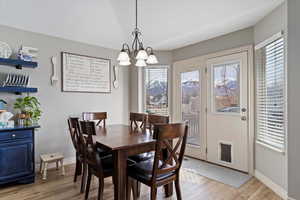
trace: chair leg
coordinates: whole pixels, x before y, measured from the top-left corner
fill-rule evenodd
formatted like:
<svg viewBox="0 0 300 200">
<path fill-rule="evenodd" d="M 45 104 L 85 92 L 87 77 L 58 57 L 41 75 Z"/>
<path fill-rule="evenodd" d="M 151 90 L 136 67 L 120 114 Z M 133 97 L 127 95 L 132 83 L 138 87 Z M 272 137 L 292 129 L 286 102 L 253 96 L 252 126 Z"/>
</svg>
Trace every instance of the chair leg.
<svg viewBox="0 0 300 200">
<path fill-rule="evenodd" d="M 61 169 L 62 173 L 61 171 L 63 177 L 65 174 L 65 170 L 63 160 L 60 160 Z"/>
<path fill-rule="evenodd" d="M 47 172 L 48 164 L 46 161 L 44 164 L 43 177 L 42 179 L 45 180 L 47 179 Z"/>
<path fill-rule="evenodd" d="M 138 196 L 137 191 L 138 193 L 138 187 L 137 189 L 138 183 L 138 181 L 133 179 L 131 180 L 132 182 L 131 183 L 133 196 L 133 200 L 137 200 Z"/>
<path fill-rule="evenodd" d="M 112 181 L 113 185 L 115 184 L 115 180 L 113 175 L 112 177 Z"/>
<path fill-rule="evenodd" d="M 87 181 L 85 195 L 85 200 L 87 200 L 89 195 L 90 186 L 91 182 L 91 174 L 89 169 L 88 172 Z"/>
<path fill-rule="evenodd" d="M 77 181 L 77 177 L 79 174 L 79 166 L 80 162 L 76 159 L 75 172 L 74 176 L 74 180 L 72 181 L 76 182 Z"/>
<path fill-rule="evenodd" d="M 177 199 L 180 200 L 182 199 L 181 195 L 181 191 L 180 187 L 179 176 L 175 181 L 175 185 L 176 191 Z"/>
<path fill-rule="evenodd" d="M 84 193 L 84 190 L 86 183 L 87 167 L 86 163 L 83 163 L 83 171 L 81 183 L 81 193 Z"/>
<path fill-rule="evenodd" d="M 137 189 L 136 193 L 137 197 L 140 197 L 141 193 L 141 182 L 137 181 L 136 182 L 136 191 Z"/>
<path fill-rule="evenodd" d="M 131 178 L 127 176 L 127 184 L 126 188 L 127 186 L 126 191 L 126 196 L 127 194 L 126 199 L 129 200 L 131 199 L 131 189 L 134 189 L 131 187 L 133 187 Z M 134 194 L 133 195 L 134 197 Z"/>
<path fill-rule="evenodd" d="M 156 200 L 157 192 L 157 188 L 154 186 L 152 186 L 151 189 L 151 200 Z"/>
<path fill-rule="evenodd" d="M 45 164 L 42 160 L 41 162 L 41 167 L 40 165 L 41 171 L 39 172 L 43 175 L 44 170 L 45 166 Z"/>
<path fill-rule="evenodd" d="M 42 173 L 42 168 L 43 162 L 41 158 L 40 161 L 40 167 L 39 172 Z"/>
<path fill-rule="evenodd" d="M 98 196 L 98 200 L 103 200 L 103 196 L 104 184 L 104 179 L 103 178 L 99 178 L 99 183 Z"/>
<path fill-rule="evenodd" d="M 78 160 L 78 171 L 77 175 L 82 175 L 83 166 L 83 162 L 82 162 Z"/>
</svg>

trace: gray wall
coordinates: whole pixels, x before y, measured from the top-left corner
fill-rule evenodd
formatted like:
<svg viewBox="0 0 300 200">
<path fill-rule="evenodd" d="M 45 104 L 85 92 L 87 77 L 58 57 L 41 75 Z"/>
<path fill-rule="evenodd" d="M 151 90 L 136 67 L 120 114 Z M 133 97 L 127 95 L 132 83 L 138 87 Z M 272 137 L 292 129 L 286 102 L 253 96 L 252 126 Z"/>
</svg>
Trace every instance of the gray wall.
<svg viewBox="0 0 300 200">
<path fill-rule="evenodd" d="M 299 83 L 300 67 L 299 63 L 300 41 L 300 21 L 300 12 L 299 14 L 300 6 L 300 0 L 288 0 L 288 96 L 289 94 L 288 103 L 288 115 L 289 119 L 288 130 L 289 130 L 288 135 L 288 192 L 289 196 L 295 199 L 300 200 L 300 171 L 299 173 L 300 165 L 300 157 L 299 153 L 300 141 L 300 132 L 299 134 L 300 126 L 299 120 L 300 108 L 299 104 L 300 100 L 300 90 Z"/>
<path fill-rule="evenodd" d="M 253 44 L 253 28 L 249 28 L 238 31 L 225 35 L 212 39 L 201 42 L 181 48 L 172 51 L 173 55 L 173 62 L 203 55 L 229 49 L 243 46 L 251 44 Z"/>
<path fill-rule="evenodd" d="M 285 189 L 287 189 L 287 155 L 279 153 L 264 147 L 256 143 L 255 148 L 255 169 L 257 170 Z M 254 35 L 255 45 L 267 39 L 282 30 L 286 31 L 286 22 L 287 18 L 286 7 L 285 3 L 274 10 L 268 15 L 255 25 L 254 30 Z"/>
<path fill-rule="evenodd" d="M 61 80 L 54 88 L 50 84 L 50 77 L 52 70 L 50 59 L 51 56 L 56 56 L 59 58 L 58 63 L 60 62 L 60 52 L 64 51 L 86 55 L 107 58 L 111 59 L 113 65 L 119 51 L 84 44 L 76 42 L 23 31 L 2 26 L 0 26 L 0 40 L 7 42 L 15 51 L 23 44 L 28 46 L 37 47 L 39 50 L 39 67 L 35 69 L 25 69 L 21 71 L 8 67 L 0 66 L 0 72 L 6 71 L 25 72 L 31 74 L 31 85 L 38 87 L 39 91 L 35 96 L 39 98 L 43 111 L 43 115 L 40 121 L 41 128 L 36 134 L 36 157 L 41 153 L 47 153 L 57 151 L 64 153 L 66 158 L 74 156 L 73 149 L 67 128 L 67 122 L 66 120 L 68 116 L 80 116 L 82 111 L 108 111 L 108 124 L 114 124 L 127 123 L 129 107 L 129 81 L 128 77 L 129 75 L 127 67 L 120 68 L 120 88 L 116 89 L 112 88 L 112 92 L 108 94 L 78 93 L 67 93 L 61 92 Z M 17 96 L 13 94 L 0 93 L 0 97 L 5 99 L 12 104 Z M 59 66 L 58 76 L 61 77 L 60 63 Z M 12 105 L 9 105 L 11 111 Z"/>
</svg>

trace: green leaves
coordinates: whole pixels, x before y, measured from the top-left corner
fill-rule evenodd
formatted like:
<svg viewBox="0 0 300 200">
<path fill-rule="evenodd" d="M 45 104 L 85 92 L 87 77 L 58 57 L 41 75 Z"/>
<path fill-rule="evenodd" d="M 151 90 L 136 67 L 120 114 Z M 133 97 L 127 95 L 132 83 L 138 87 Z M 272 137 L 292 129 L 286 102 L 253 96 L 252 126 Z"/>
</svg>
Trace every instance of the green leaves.
<svg viewBox="0 0 300 200">
<path fill-rule="evenodd" d="M 36 122 L 40 119 L 42 111 L 41 111 L 40 107 L 40 103 L 36 97 L 27 96 L 23 98 L 17 98 L 15 104 L 14 103 L 14 108 L 20 110 L 21 113 L 28 114 L 32 120 Z"/>
</svg>

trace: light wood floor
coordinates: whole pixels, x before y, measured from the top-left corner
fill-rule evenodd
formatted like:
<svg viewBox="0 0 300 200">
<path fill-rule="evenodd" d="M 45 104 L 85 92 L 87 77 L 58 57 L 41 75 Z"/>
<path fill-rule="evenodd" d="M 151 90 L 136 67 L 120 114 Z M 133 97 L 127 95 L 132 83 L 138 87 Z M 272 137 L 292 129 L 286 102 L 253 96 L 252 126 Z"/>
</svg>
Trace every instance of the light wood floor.
<svg viewBox="0 0 300 200">
<path fill-rule="evenodd" d="M 251 180 L 238 189 L 223 184 L 182 170 L 181 175 L 181 184 L 183 199 L 186 200 L 262 200 L 280 200 L 280 198 L 273 192 L 256 179 L 252 178 Z M 73 184 L 73 178 L 74 166 L 71 165 L 66 167 L 66 176 L 60 176 L 58 171 L 54 170 L 49 170 L 47 181 L 42 181 L 39 174 L 34 184 L 14 186 L 2 188 L 0 188 L 0 200 L 76 200 L 83 200 L 85 196 L 79 193 L 80 187 L 80 180 Z M 104 200 L 113 200 L 113 185 L 110 178 L 105 180 Z M 97 183 L 95 177 L 92 185 L 89 199 L 95 200 L 97 196 Z M 143 185 L 141 200 L 149 200 L 149 188 Z M 171 200 L 176 200 L 176 195 L 170 198 L 163 198 L 163 190 L 160 190 L 158 196 L 158 200 L 166 199 Z"/>
</svg>

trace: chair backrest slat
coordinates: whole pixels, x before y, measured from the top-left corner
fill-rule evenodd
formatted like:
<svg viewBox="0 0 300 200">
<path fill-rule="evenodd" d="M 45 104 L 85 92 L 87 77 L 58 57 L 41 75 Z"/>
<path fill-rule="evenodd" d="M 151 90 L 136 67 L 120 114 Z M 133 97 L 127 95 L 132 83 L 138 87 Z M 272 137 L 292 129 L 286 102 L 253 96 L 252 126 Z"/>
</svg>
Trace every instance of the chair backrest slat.
<svg viewBox="0 0 300 200">
<path fill-rule="evenodd" d="M 103 126 L 106 127 L 107 112 L 83 112 L 82 115 L 83 120 L 88 121 L 89 121 L 93 120 L 98 121 L 96 125 L 99 126 L 101 122 L 103 122 Z"/>
<path fill-rule="evenodd" d="M 178 172 L 182 164 L 184 154 L 186 145 L 187 138 L 188 126 L 184 123 L 176 123 L 172 124 L 158 124 L 154 125 L 154 136 L 157 141 L 155 150 L 155 154 L 152 178 L 152 182 L 156 180 L 157 175 L 164 174 L 170 172 Z M 161 161 L 163 149 L 168 153 L 167 158 Z M 173 142 L 176 142 L 176 144 L 172 145 Z"/>
<path fill-rule="evenodd" d="M 143 113 L 135 113 L 131 112 L 130 115 L 130 122 L 131 128 L 145 128 L 147 119 L 147 114 Z"/>
<path fill-rule="evenodd" d="M 147 125 L 148 124 L 147 128 L 148 128 L 152 131 L 153 131 L 155 123 L 156 124 L 168 124 L 169 122 L 169 116 L 165 116 L 159 115 L 149 114 L 148 116 L 148 120 L 147 123 L 148 121 Z"/>
<path fill-rule="evenodd" d="M 77 130 L 79 127 L 79 118 L 71 117 L 67 119 L 68 123 L 69 131 L 72 141 L 73 145 L 76 151 L 78 151 L 78 145 L 79 139 L 78 130 Z"/>
</svg>

